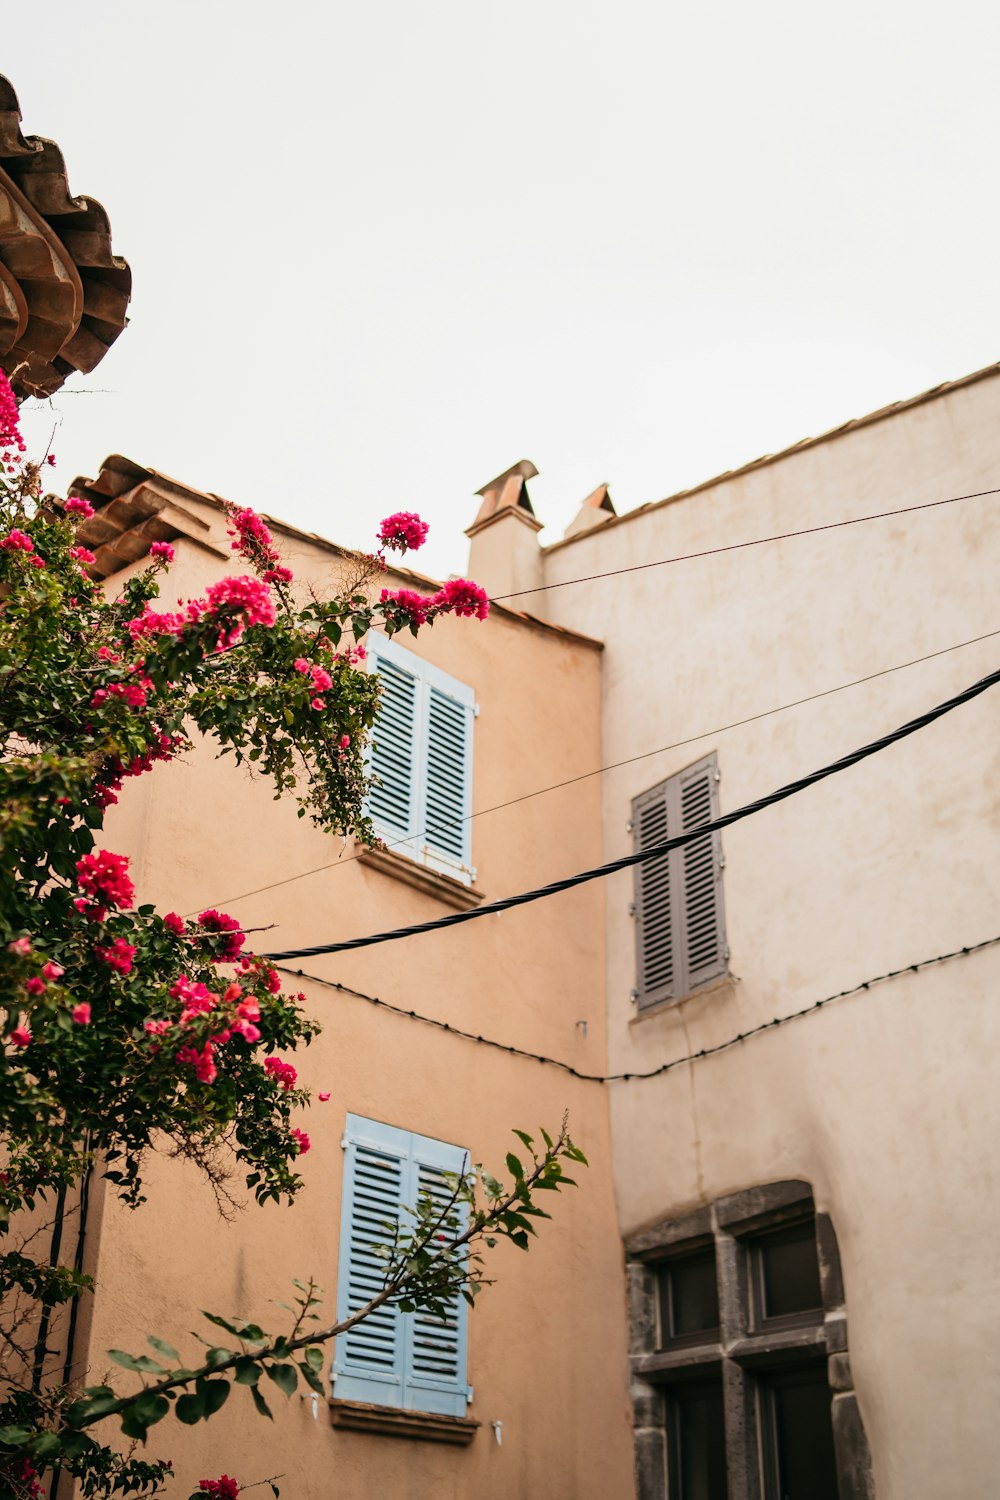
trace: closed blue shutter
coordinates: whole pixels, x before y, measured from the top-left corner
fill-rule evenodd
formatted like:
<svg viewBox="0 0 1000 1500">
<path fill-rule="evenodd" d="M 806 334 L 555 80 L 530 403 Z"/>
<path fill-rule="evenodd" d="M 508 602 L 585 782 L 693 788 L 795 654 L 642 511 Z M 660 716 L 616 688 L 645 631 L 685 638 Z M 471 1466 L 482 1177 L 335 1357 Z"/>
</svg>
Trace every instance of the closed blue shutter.
<svg viewBox="0 0 1000 1500">
<path fill-rule="evenodd" d="M 417 785 L 419 768 L 415 751 L 418 744 L 418 722 L 422 684 L 416 674 L 407 670 L 397 660 L 391 660 L 379 650 L 375 659 L 381 685 L 381 696 L 378 715 L 374 730 L 370 764 L 377 781 L 369 796 L 369 813 L 380 828 L 404 837 L 417 833 Z"/>
<path fill-rule="evenodd" d="M 393 1226 L 406 1206 L 415 1207 L 421 1192 L 427 1192 L 444 1207 L 452 1190 L 442 1174 L 463 1171 L 468 1155 L 460 1148 L 348 1114 L 344 1142 L 346 1152 L 337 1307 L 338 1322 L 366 1304 L 384 1285 L 385 1265 L 371 1247 L 391 1242 Z M 440 1318 L 424 1312 L 404 1313 L 385 1305 L 335 1341 L 334 1394 L 339 1398 L 463 1417 L 470 1395 L 466 1380 L 467 1303 L 457 1295 Z M 449 1237 L 466 1222 L 464 1211 L 453 1211 L 441 1228 Z"/>
<path fill-rule="evenodd" d="M 473 690 L 386 638 L 371 636 L 371 662 L 382 680 L 382 695 L 369 766 L 381 784 L 371 790 L 367 807 L 379 832 L 383 833 L 391 847 L 430 867 L 470 883 L 475 873 L 471 866 L 472 730 L 475 707 Z"/>
</svg>

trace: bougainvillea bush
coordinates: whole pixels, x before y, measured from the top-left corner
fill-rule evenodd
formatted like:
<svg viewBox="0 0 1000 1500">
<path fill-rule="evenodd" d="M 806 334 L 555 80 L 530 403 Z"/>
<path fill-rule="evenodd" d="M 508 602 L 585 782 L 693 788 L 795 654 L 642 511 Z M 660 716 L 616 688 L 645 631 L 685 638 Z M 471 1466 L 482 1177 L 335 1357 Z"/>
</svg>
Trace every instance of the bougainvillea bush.
<svg viewBox="0 0 1000 1500">
<path fill-rule="evenodd" d="M 141 902 L 124 857 L 104 843 L 103 816 L 137 778 L 189 751 L 196 732 L 262 773 L 325 831 L 374 840 L 365 812 L 365 747 L 377 708 L 378 680 L 363 669 L 363 636 L 374 622 L 387 633 L 419 629 L 445 612 L 484 619 L 489 601 L 474 583 L 454 579 L 434 596 L 378 587 L 386 550 L 419 547 L 427 526 L 410 512 L 388 517 L 350 589 L 333 598 L 301 598 L 262 518 L 247 509 L 229 512 L 235 569 L 209 585 L 203 597 L 165 608 L 160 599 L 174 555 L 168 542 L 153 543 L 148 561 L 115 592 L 93 579 L 94 557 L 77 537 L 92 511 L 88 500 L 43 495 L 40 466 L 25 460 L 11 390 L 0 374 L 0 1123 L 0 1494 L 49 1495 L 53 1476 L 89 1495 L 154 1494 L 170 1479 L 170 1463 L 148 1454 L 146 1434 L 170 1411 L 186 1424 L 211 1418 L 237 1387 L 266 1416 L 261 1372 L 288 1396 L 300 1379 L 322 1395 L 325 1349 L 338 1328 L 322 1326 L 318 1291 L 301 1286 L 291 1327 L 278 1334 L 212 1314 L 213 1339 L 187 1362 L 153 1332 L 147 1353 L 109 1352 L 127 1372 L 124 1389 L 92 1385 L 58 1353 L 89 1284 L 79 1265 L 61 1262 L 59 1225 L 84 1205 L 96 1173 L 141 1212 L 144 1156 L 153 1147 L 180 1155 L 214 1180 L 237 1169 L 258 1202 L 289 1203 L 302 1186 L 296 1163 L 310 1143 L 297 1118 L 308 1101 L 288 1055 L 309 1041 L 315 1027 L 228 914 L 208 909 L 189 921 Z M 564 1184 L 563 1160 L 582 1158 L 564 1131 L 538 1145 L 522 1135 L 528 1157 L 507 1156 L 510 1187 L 474 1170 L 455 1179 L 450 1218 L 429 1201 L 389 1239 L 382 1301 L 441 1310 L 449 1296 L 478 1290 L 478 1242 L 505 1236 L 526 1248 L 539 1190 Z M 226 1473 L 202 1480 L 198 1495 L 236 1496 L 240 1483 Z"/>
</svg>

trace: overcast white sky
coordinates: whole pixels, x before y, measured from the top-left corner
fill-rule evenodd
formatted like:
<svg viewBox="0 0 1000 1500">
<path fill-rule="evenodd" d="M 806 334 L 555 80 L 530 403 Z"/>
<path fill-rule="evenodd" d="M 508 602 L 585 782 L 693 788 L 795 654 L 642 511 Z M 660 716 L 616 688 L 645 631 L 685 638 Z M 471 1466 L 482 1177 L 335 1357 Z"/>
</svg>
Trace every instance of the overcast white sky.
<svg viewBox="0 0 1000 1500">
<path fill-rule="evenodd" d="M 433 524 L 418 563 L 431 572 L 463 571 L 476 488 L 521 456 L 540 468 L 531 498 L 555 541 L 590 488 L 607 479 L 621 511 L 1000 357 L 999 6 L 992 0 L 918 6 L 907 0 L 817 6 L 801 0 L 723 0 L 701 5 L 649 0 L 366 0 L 208 0 L 55 2 L 4 15 L 1 66 L 19 94 L 25 131 L 59 141 L 74 191 L 101 199 L 135 278 L 131 325 L 93 376 L 77 380 L 27 425 L 43 447 L 55 420 L 59 487 L 113 451 L 366 549 L 381 514 L 415 508 Z"/>
</svg>

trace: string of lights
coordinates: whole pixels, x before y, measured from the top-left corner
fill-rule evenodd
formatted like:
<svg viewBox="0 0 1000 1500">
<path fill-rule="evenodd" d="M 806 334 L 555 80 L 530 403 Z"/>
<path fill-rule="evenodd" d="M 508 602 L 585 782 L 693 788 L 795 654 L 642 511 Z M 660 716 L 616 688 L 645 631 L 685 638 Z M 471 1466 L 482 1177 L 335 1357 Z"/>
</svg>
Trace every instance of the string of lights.
<svg viewBox="0 0 1000 1500">
<path fill-rule="evenodd" d="M 508 600 L 649 569 L 755 547 L 778 541 L 782 541 L 953 504 L 961 501 L 1000 494 L 1000 489 L 995 488 L 950 497 L 848 519 L 698 551 L 551 583 L 502 595 L 494 596 L 491 602 L 500 603 Z"/>
<path fill-rule="evenodd" d="M 596 768 L 475 811 L 460 819 L 450 820 L 445 826 L 454 827 L 464 822 L 474 820 L 564 788 L 709 738 L 713 739 L 725 733 L 913 667 L 959 650 L 1000 636 L 998 629 L 854 679 L 728 723 Z M 221 898 L 211 903 L 218 907 L 227 907 L 240 901 L 335 868 L 341 868 L 363 857 L 363 850 L 243 892 L 238 895 Z M 408 843 L 408 838 L 386 841 L 385 848 L 392 849 Z"/>
<path fill-rule="evenodd" d="M 726 1051 L 760 1034 L 815 1013 L 837 1001 L 860 994 L 894 979 L 973 954 L 1000 943 L 1000 935 L 872 977 L 861 983 L 824 997 L 797 1010 L 761 1023 L 720 1043 L 669 1061 L 649 1070 L 606 1075 L 587 1073 L 566 1062 L 483 1036 L 374 996 L 349 985 L 278 965 L 282 972 L 309 983 L 360 999 L 374 1006 L 478 1044 L 560 1070 L 581 1081 L 603 1084 L 643 1080 L 660 1076 L 680 1067 Z"/>
<path fill-rule="evenodd" d="M 1000 681 L 1000 668 L 949 699 L 885 735 L 823 767 L 723 816 L 649 847 L 541 887 L 432 920 L 353 939 L 263 954 L 269 961 L 286 961 L 291 959 L 343 952 L 393 941 L 454 926 L 549 897 L 663 855 L 732 825 L 798 793 L 882 751 L 898 741 L 915 733 L 985 692 Z"/>
</svg>

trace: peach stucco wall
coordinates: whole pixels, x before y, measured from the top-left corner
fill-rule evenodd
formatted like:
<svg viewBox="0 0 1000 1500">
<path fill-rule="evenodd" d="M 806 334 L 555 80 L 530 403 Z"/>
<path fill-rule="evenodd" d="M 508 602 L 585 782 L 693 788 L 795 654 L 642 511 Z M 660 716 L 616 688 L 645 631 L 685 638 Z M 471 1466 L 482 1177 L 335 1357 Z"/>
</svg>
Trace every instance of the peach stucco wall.
<svg viewBox="0 0 1000 1500">
<path fill-rule="evenodd" d="M 189 1166 L 159 1158 L 149 1162 L 149 1203 L 129 1214 L 106 1196 L 94 1239 L 97 1287 L 88 1347 L 91 1380 L 103 1374 L 110 1345 L 138 1349 L 151 1330 L 191 1350 L 196 1307 L 282 1324 L 269 1299 L 288 1300 L 291 1278 L 315 1277 L 335 1304 L 344 1118 L 348 1110 L 467 1147 L 473 1159 L 501 1167 L 512 1127 L 557 1126 L 565 1109 L 591 1163 L 577 1190 L 562 1194 L 530 1255 L 501 1246 L 487 1272 L 497 1278 L 470 1315 L 469 1378 L 476 1392 L 469 1413 L 483 1424 L 469 1448 L 331 1430 L 323 1404 L 274 1394 L 275 1424 L 260 1419 L 239 1389 L 209 1426 L 156 1428 L 149 1448 L 179 1457 L 174 1497 L 188 1494 L 192 1480 L 226 1470 L 247 1482 L 278 1473 L 287 1500 L 413 1500 L 547 1495 L 553 1500 L 603 1500 L 631 1492 L 622 1257 L 614 1210 L 606 1092 L 555 1069 L 499 1053 L 302 981 L 308 1005 L 324 1032 L 297 1062 L 305 1084 L 333 1095 L 302 1118 L 314 1145 L 301 1165 L 307 1188 L 294 1208 L 245 1209 L 221 1218 L 209 1189 Z M 108 824 L 106 844 L 131 855 L 140 898 L 187 914 L 212 904 L 237 914 L 247 927 L 270 926 L 255 944 L 266 950 L 351 936 L 445 913 L 438 899 L 360 863 L 247 775 L 201 751 L 132 785 Z M 603 891 L 596 884 L 572 895 L 444 932 L 341 957 L 304 961 L 301 967 L 486 1036 L 601 1073 L 605 1068 Z M 591 768 L 599 755 L 600 651 L 594 646 L 497 610 L 488 622 L 444 620 L 407 645 L 475 689 L 480 712 L 475 724 L 474 808 L 484 809 Z M 478 886 L 489 899 L 600 859 L 602 791 L 592 781 L 476 818 L 472 844 Z M 286 537 L 284 550 L 299 578 L 329 583 L 343 565 L 334 553 Z M 183 540 L 169 584 L 189 596 L 225 564 Z M 329 868 L 254 896 L 242 894 L 318 867 Z"/>
<path fill-rule="evenodd" d="M 993 1500 L 1000 1471 L 1000 1367 L 994 1330 L 1000 1313 L 1000 1199 L 997 1174 L 1000 947 L 874 989 L 653 1082 L 616 1084 L 611 1092 L 616 1190 L 623 1234 L 739 1189 L 782 1178 L 806 1178 L 837 1229 L 844 1264 L 853 1374 L 870 1440 L 878 1500 Z M 871 740 L 974 682 L 999 662 L 996 638 L 724 733 L 719 727 L 998 629 L 996 495 L 903 516 L 567 588 L 524 601 L 524 606 L 605 640 L 601 757 L 605 765 L 688 740 L 602 778 L 606 858 L 628 851 L 631 798 L 715 749 L 727 812 Z M 718 1043 L 875 975 L 996 936 L 1000 818 L 1000 688 L 916 736 L 722 835 L 731 978 L 658 1014 L 637 1018 L 630 998 L 635 976 L 630 874 L 606 882 L 609 1055 L 613 1071 L 647 1069 Z M 548 551 L 549 583 L 1000 486 L 1000 378 L 993 376 Z"/>
</svg>

